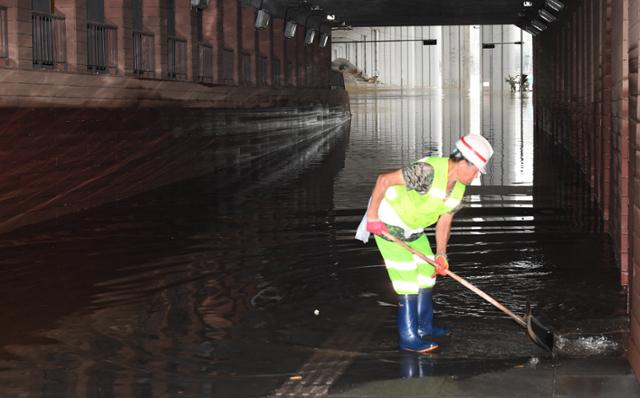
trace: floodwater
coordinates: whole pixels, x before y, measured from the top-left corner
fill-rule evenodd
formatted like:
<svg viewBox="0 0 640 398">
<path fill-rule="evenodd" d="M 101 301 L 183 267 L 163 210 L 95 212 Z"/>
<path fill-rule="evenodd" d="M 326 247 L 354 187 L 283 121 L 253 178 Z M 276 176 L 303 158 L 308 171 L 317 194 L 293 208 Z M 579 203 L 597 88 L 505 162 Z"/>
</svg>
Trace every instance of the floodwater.
<svg viewBox="0 0 640 398">
<path fill-rule="evenodd" d="M 456 96 L 415 93 L 352 93 L 352 121 L 292 158 L 264 161 L 235 182 L 219 176 L 208 176 L 6 234 L 1 241 L 0 384 L 1 397 L 238 397 L 323 395 L 342 392 L 373 380 L 446 374 L 465 375 L 551 359 L 528 340 L 523 330 L 490 305 L 450 279 L 439 279 L 435 295 L 437 319 L 452 328 L 453 336 L 443 339 L 438 353 L 425 358 L 398 352 L 395 327 L 395 297 L 374 244 L 364 245 L 352 238 L 378 172 L 398 168 L 428 154 L 446 154 L 471 118 Z M 530 102 L 507 97 L 498 102 L 483 101 L 477 124 L 497 149 L 488 174 L 471 187 L 466 207 L 456 217 L 449 249 L 452 269 L 521 315 L 529 302 L 539 320 L 558 331 L 559 357 L 620 355 L 625 322 L 625 293 L 620 289 L 609 243 L 605 235 L 573 229 L 560 209 L 534 207 L 531 188 L 534 170 Z"/>
</svg>

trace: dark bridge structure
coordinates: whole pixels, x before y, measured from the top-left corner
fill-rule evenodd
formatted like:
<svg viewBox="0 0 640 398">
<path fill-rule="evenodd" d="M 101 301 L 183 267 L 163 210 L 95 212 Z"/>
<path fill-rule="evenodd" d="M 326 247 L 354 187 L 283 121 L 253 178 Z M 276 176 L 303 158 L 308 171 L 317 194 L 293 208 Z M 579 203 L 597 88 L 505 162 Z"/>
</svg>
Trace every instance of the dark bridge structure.
<svg viewBox="0 0 640 398">
<path fill-rule="evenodd" d="M 627 287 L 629 325 L 628 360 L 640 380 L 640 57 L 640 3 L 633 0 L 405 0 L 219 0 L 135 0 L 81 1 L 0 0 L 0 145 L 7 160 L 0 173 L 4 201 L 0 213 L 0 232 L 6 233 L 22 227 L 114 201 L 231 166 L 241 168 L 293 145 L 287 137 L 263 133 L 257 146 L 255 136 L 241 135 L 247 114 L 265 121 L 298 116 L 288 127 L 304 143 L 303 125 L 310 120 L 325 127 L 344 125 L 348 117 L 348 97 L 340 75 L 331 70 L 331 34 L 337 29 L 366 26 L 397 26 L 515 24 L 533 36 L 534 62 L 533 100 L 536 171 L 533 190 L 536 205 L 565 209 L 575 224 L 589 230 L 607 232 L 613 244 L 620 285 Z M 231 141 L 235 150 L 221 152 Z"/>
</svg>

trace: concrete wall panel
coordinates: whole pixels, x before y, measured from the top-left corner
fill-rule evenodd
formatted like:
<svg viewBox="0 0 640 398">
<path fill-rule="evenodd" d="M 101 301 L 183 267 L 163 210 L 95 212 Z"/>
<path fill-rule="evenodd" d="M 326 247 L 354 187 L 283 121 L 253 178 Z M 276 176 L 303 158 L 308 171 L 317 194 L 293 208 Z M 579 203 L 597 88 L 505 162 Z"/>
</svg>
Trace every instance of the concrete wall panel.
<svg viewBox="0 0 640 398">
<path fill-rule="evenodd" d="M 636 374 L 640 380 L 640 172 L 638 168 L 640 164 L 640 113 L 639 105 L 640 83 L 639 75 L 640 49 L 640 6 L 637 1 L 630 1 L 628 9 L 628 66 L 629 78 L 628 82 L 629 94 L 629 143 L 633 156 L 630 156 L 631 166 L 630 182 L 631 180 L 630 198 L 633 217 L 630 220 L 631 241 L 634 242 L 630 250 L 630 262 L 628 271 L 630 302 L 630 338 L 628 358 Z"/>
<path fill-rule="evenodd" d="M 241 39 L 242 47 L 241 57 L 245 60 L 241 62 L 248 62 L 249 66 L 245 66 L 249 71 L 249 76 L 244 76 L 244 84 L 252 85 L 256 85 L 256 61 L 257 57 L 256 50 L 256 39 L 255 28 L 254 26 L 256 9 L 251 7 L 240 6 L 241 23 Z"/>
<path fill-rule="evenodd" d="M 234 169 L 234 165 L 265 155 L 270 151 L 289 148 L 303 136 L 302 129 L 317 123 L 342 125 L 350 120 L 346 111 L 348 99 L 345 91 L 325 89 L 255 89 L 250 87 L 206 86 L 191 82 L 165 81 L 116 76 L 94 76 L 90 74 L 72 74 L 47 71 L 4 70 L 1 83 L 3 95 L 0 100 L 0 142 L 5 148 L 12 147 L 11 156 L 7 156 L 3 177 L 5 188 L 22 193 L 0 211 L 0 233 L 19 227 L 102 204 L 177 181 L 225 168 Z M 265 121 L 265 126 L 276 129 L 284 127 L 278 122 L 283 117 L 293 124 L 291 134 L 270 134 L 254 124 L 257 119 Z M 295 123 L 289 120 L 292 113 L 297 115 Z"/>
<path fill-rule="evenodd" d="M 240 52 L 241 47 L 240 38 L 240 20 L 239 16 L 240 12 L 240 7 L 237 0 L 221 0 L 222 14 L 222 19 L 224 22 L 222 25 L 222 31 L 223 38 L 222 43 L 223 47 L 222 51 L 228 51 L 233 52 L 233 61 L 234 65 L 233 72 L 233 81 L 236 85 L 239 81 L 239 74 Z"/>
<path fill-rule="evenodd" d="M 272 28 L 272 44 L 273 48 L 272 53 L 273 60 L 279 64 L 279 68 L 276 72 L 278 76 L 278 80 L 280 85 L 284 85 L 285 52 L 284 54 L 285 41 L 283 29 L 284 29 L 284 20 L 279 18 L 278 18 L 273 21 Z"/>
<path fill-rule="evenodd" d="M 106 22 L 115 28 L 119 35 L 117 39 L 117 74 L 87 73 L 87 9 L 85 0 L 55 0 L 55 14 L 65 18 L 66 36 L 66 74 L 53 69 L 33 70 L 31 0 L 0 0 L 0 5 L 8 8 L 9 60 L 3 63 L 0 79 L 0 119 L 6 121 L 0 127 L 5 134 L 30 140 L 23 134 L 25 130 L 42 132 L 30 136 L 38 141 L 41 151 L 25 143 L 20 159 L 14 158 L 16 165 L 31 169 L 27 174 L 40 173 L 40 180 L 27 187 L 24 179 L 16 178 L 11 181 L 19 190 L 24 188 L 30 198 L 56 197 L 55 179 L 47 179 L 48 166 L 58 158 L 70 162 L 85 162 L 98 174 L 109 172 L 108 165 L 99 159 L 137 148 L 133 137 L 121 133 L 129 128 L 142 133 L 151 142 L 164 133 L 167 138 L 166 164 L 173 162 L 181 163 L 185 174 L 177 170 L 173 177 L 160 181 L 155 177 L 140 186 L 139 192 L 183 178 L 190 178 L 189 158 L 172 151 L 171 133 L 156 124 L 163 118 L 175 124 L 178 137 L 188 128 L 198 125 L 194 131 L 212 133 L 211 125 L 199 119 L 199 115 L 208 114 L 224 120 L 224 110 L 235 109 L 239 113 L 258 108 L 270 111 L 275 120 L 294 112 L 304 120 L 299 110 L 315 108 L 323 115 L 331 114 L 347 121 L 348 97 L 344 90 L 328 89 L 328 51 L 314 47 L 304 48 L 301 30 L 295 39 L 286 41 L 288 45 L 286 55 L 281 20 L 273 31 L 255 32 L 255 8 L 247 7 L 245 11 L 245 42 L 250 44 L 249 51 L 271 57 L 274 52 L 284 61 L 285 57 L 294 61 L 293 66 L 314 60 L 314 84 L 324 89 L 309 89 L 278 86 L 274 89 L 201 84 L 191 81 L 168 81 L 176 75 L 168 76 L 168 3 L 163 0 L 144 0 L 142 31 L 153 34 L 155 77 L 141 79 L 132 75 L 133 45 L 132 0 L 116 0 L 104 3 Z M 237 0 L 210 2 L 211 7 L 203 12 L 203 40 L 214 47 L 215 67 L 220 67 L 220 49 L 229 48 L 237 58 L 243 43 L 239 16 L 241 12 Z M 21 215 L 21 222 L 5 212 L 4 231 L 68 212 L 79 210 L 135 193 L 131 191 L 122 195 L 114 193 L 97 200 L 79 196 L 69 199 L 69 209 L 53 209 L 42 203 L 30 202 L 38 209 Z M 193 56 L 198 37 L 196 31 L 197 11 L 191 7 L 189 0 L 175 0 L 175 36 L 187 41 L 187 80 L 192 80 L 194 68 Z M 50 148 L 57 132 L 69 139 L 69 152 L 64 154 L 64 147 Z M 225 80 L 225 84 L 238 83 L 239 62 L 234 58 L 233 79 Z M 92 147 L 92 153 L 83 158 L 82 150 Z M 55 157 L 48 157 L 54 149 L 61 150 Z M 66 171 L 61 168 L 55 171 L 60 178 Z M 12 138 L 5 138 L 7 146 L 12 146 Z M 50 123 L 44 131 L 38 124 Z M 159 170 L 164 166 L 158 164 L 150 169 Z M 280 62 L 280 70 L 284 71 L 285 62 Z M 317 80 L 320 75 L 326 78 L 324 82 Z M 325 120 L 314 115 L 311 120 Z M 272 74 L 268 68 L 267 83 Z M 17 169 L 9 166 L 6 172 Z"/>
<path fill-rule="evenodd" d="M 117 38 L 117 69 L 114 73 L 120 75 L 125 74 L 129 74 L 133 73 L 132 34 L 133 21 L 132 16 L 132 0 L 110 0 L 105 2 L 105 14 L 106 22 L 118 27 L 116 32 Z"/>
<path fill-rule="evenodd" d="M 567 209 L 574 222 L 585 227 L 608 232 L 612 238 L 617 266 L 620 270 L 620 284 L 629 288 L 630 337 L 629 360 L 640 381 L 640 199 L 640 151 L 640 106 L 639 102 L 640 8 L 634 0 L 589 0 L 574 4 L 563 21 L 535 39 L 535 69 L 536 73 L 535 112 L 536 159 L 552 159 L 552 167 L 537 166 L 535 186 L 541 197 L 554 197 L 554 204 Z"/>
<path fill-rule="evenodd" d="M 175 0 L 175 17 L 176 35 L 186 40 L 186 58 L 187 62 L 186 67 L 187 75 L 186 80 L 192 80 L 194 76 L 193 71 L 193 67 L 194 63 L 193 58 L 194 53 L 193 49 L 194 43 L 194 17 L 193 19 L 194 12 L 191 7 L 189 0 Z"/>
<path fill-rule="evenodd" d="M 161 78 L 167 75 L 167 26 L 165 22 L 166 16 L 166 10 L 163 0 L 143 0 L 143 31 L 154 34 L 154 59 L 155 77 Z"/>
<path fill-rule="evenodd" d="M 219 14 L 221 9 L 219 6 L 219 2 L 209 3 L 207 8 L 203 10 L 203 27 L 202 25 L 203 35 L 202 40 L 204 44 L 212 46 L 213 50 L 213 58 L 214 60 L 211 73 L 213 77 L 213 81 L 217 81 L 220 65 L 216 60 L 220 58 L 220 54 L 219 37 L 221 34 L 219 18 Z"/>
</svg>

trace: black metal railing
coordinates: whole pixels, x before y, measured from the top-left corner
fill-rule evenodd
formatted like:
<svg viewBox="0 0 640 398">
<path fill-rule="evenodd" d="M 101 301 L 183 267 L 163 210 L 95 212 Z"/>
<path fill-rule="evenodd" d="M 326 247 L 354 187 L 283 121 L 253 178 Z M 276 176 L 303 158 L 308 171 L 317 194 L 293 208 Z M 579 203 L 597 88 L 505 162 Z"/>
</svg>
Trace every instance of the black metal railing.
<svg viewBox="0 0 640 398">
<path fill-rule="evenodd" d="M 275 86 L 280 86 L 281 84 L 280 75 L 281 77 L 280 71 L 281 65 L 280 60 L 276 59 L 272 59 L 272 85 Z"/>
<path fill-rule="evenodd" d="M 66 66 L 66 34 L 65 21 L 64 17 L 38 12 L 32 12 L 32 57 L 34 66 L 44 68 L 52 68 L 64 70 Z"/>
<path fill-rule="evenodd" d="M 198 43 L 198 62 L 197 77 L 197 81 L 202 82 L 209 83 L 213 82 L 213 48 L 211 45 L 204 43 Z"/>
<path fill-rule="evenodd" d="M 167 78 L 171 79 L 178 80 L 186 80 L 187 76 L 187 40 L 175 37 L 169 37 L 168 42 Z"/>
<path fill-rule="evenodd" d="M 103 23 L 87 22 L 87 70 L 99 73 L 108 72 L 114 73 L 117 68 L 117 27 Z"/>
<path fill-rule="evenodd" d="M 262 86 L 266 86 L 267 84 L 268 68 L 268 57 L 264 57 L 260 56 L 262 57 L 258 57 L 257 68 L 257 85 Z"/>
<path fill-rule="evenodd" d="M 251 58 L 252 58 L 250 53 L 246 53 L 242 52 L 240 60 L 240 83 L 246 85 L 250 85 L 252 80 L 252 71 Z"/>
<path fill-rule="evenodd" d="M 8 52 L 8 32 L 7 11 L 7 7 L 0 7 L 0 59 L 7 59 L 9 55 Z"/>
<path fill-rule="evenodd" d="M 235 55 L 234 50 L 228 49 L 222 49 L 222 65 L 220 73 L 220 77 L 221 83 L 226 84 L 234 84 L 234 57 Z"/>
<path fill-rule="evenodd" d="M 154 35 L 155 34 L 135 31 L 133 33 L 133 70 L 134 74 L 140 77 L 144 77 L 151 78 L 155 77 L 155 50 Z"/>
</svg>

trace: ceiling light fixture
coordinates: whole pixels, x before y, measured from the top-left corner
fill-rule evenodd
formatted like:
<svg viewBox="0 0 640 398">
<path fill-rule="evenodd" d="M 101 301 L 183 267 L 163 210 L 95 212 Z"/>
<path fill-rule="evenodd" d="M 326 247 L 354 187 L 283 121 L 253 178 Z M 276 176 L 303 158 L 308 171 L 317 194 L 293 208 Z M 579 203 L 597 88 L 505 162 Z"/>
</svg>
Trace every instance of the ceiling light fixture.
<svg viewBox="0 0 640 398">
<path fill-rule="evenodd" d="M 539 8 L 538 13 L 540 17 L 541 18 L 547 22 L 550 23 L 554 22 L 556 19 L 556 17 L 548 11 L 544 9 L 540 9 Z"/>
<path fill-rule="evenodd" d="M 543 31 L 548 27 L 544 24 L 544 23 L 536 19 L 535 19 L 531 21 L 531 25 L 535 28 L 542 32 Z"/>
<path fill-rule="evenodd" d="M 256 17 L 255 26 L 257 29 L 264 29 L 268 27 L 269 26 L 270 18 L 270 14 L 264 9 L 263 8 L 263 0 L 261 0 L 259 9 L 258 10 Z"/>
<path fill-rule="evenodd" d="M 284 33 L 285 38 L 290 39 L 294 38 L 297 30 L 297 23 L 291 20 L 288 20 L 285 26 Z"/>
<path fill-rule="evenodd" d="M 305 37 L 304 41 L 306 45 L 310 45 L 314 42 L 317 32 L 317 30 L 310 26 L 309 21 L 310 17 L 314 16 L 311 12 L 305 19 Z"/>
<path fill-rule="evenodd" d="M 191 7 L 203 10 L 201 9 L 206 9 L 208 6 L 209 0 L 191 0 Z"/>
<path fill-rule="evenodd" d="M 545 0 L 545 6 L 557 12 L 561 11 L 564 7 L 564 3 L 563 3 L 558 0 Z"/>
<path fill-rule="evenodd" d="M 288 7 L 285 11 L 285 15 L 284 18 L 285 22 L 284 33 L 285 38 L 290 39 L 294 38 L 297 30 L 297 24 L 295 20 L 291 20 L 287 18 L 289 9 Z"/>
<path fill-rule="evenodd" d="M 330 36 L 329 34 L 325 33 L 321 33 L 321 35 L 319 41 L 319 47 L 324 48 L 327 46 Z"/>
<path fill-rule="evenodd" d="M 316 34 L 317 33 L 315 29 L 311 28 L 306 28 L 305 40 L 304 40 L 306 45 L 310 45 L 314 42 Z"/>
</svg>

